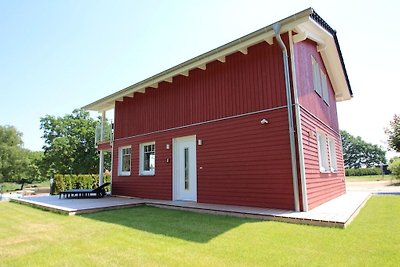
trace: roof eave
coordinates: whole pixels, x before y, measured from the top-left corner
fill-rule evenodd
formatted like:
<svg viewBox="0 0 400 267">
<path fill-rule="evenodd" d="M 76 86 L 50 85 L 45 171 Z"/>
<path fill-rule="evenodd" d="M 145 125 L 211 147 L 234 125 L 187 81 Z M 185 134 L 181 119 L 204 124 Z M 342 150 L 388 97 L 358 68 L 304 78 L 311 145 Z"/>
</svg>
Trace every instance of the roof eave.
<svg viewBox="0 0 400 267">
<path fill-rule="evenodd" d="M 215 49 L 196 57 L 164 71 L 140 82 L 136 83 L 110 95 L 100 99 L 81 108 L 88 110 L 100 112 L 111 109 L 115 106 L 115 101 L 121 100 L 125 97 L 132 97 L 135 92 L 143 90 L 148 87 L 151 87 L 163 81 L 170 80 L 173 76 L 182 75 L 193 69 L 197 68 L 210 62 L 229 55 L 238 51 L 239 50 L 264 41 L 271 42 L 274 36 L 274 32 L 272 28 L 273 24 L 267 26 Z M 297 24 L 307 20 L 314 10 L 309 8 L 279 21 L 281 25 L 281 32 L 286 32 L 292 29 Z"/>
</svg>

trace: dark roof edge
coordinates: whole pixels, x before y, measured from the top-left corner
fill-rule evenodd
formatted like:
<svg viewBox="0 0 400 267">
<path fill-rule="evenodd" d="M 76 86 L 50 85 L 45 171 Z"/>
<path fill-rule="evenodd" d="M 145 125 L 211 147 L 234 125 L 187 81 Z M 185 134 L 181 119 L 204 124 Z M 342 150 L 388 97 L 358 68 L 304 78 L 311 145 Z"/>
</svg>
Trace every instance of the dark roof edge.
<svg viewBox="0 0 400 267">
<path fill-rule="evenodd" d="M 343 70 L 348 87 L 349 91 L 351 97 L 353 97 L 353 94 L 348 76 L 343 57 L 339 43 L 336 32 L 332 27 L 330 27 L 328 23 L 324 20 L 313 10 L 312 9 L 312 14 L 311 12 L 310 17 L 324 29 L 332 35 L 334 39 L 335 43 L 339 56 Z"/>
</svg>

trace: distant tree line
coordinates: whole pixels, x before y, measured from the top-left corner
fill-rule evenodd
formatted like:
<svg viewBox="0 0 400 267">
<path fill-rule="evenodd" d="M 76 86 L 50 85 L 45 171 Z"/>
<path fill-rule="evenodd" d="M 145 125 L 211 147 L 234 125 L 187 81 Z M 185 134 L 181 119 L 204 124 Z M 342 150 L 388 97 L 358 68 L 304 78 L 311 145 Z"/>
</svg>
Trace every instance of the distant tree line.
<svg viewBox="0 0 400 267">
<path fill-rule="evenodd" d="M 373 167 L 380 166 L 381 163 L 386 163 L 386 151 L 382 148 L 380 146 L 369 143 L 365 141 L 359 136 L 356 137 L 350 134 L 346 131 L 342 130 L 341 135 L 343 150 L 343 155 L 345 168 L 359 168 L 366 167 L 368 168 Z"/>
</svg>

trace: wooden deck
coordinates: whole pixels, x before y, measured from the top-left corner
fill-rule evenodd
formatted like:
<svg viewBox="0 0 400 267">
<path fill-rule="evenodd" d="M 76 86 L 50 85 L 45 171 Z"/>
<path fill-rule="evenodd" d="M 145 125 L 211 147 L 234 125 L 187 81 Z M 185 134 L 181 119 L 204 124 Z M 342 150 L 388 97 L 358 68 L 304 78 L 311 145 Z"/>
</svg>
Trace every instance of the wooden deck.
<svg viewBox="0 0 400 267">
<path fill-rule="evenodd" d="M 106 210 L 131 207 L 140 205 L 144 205 L 192 211 L 234 216 L 247 217 L 265 220 L 270 220 L 293 223 L 322 226 L 345 228 L 353 220 L 370 196 L 369 192 L 348 192 L 348 193 L 330 201 L 308 212 L 297 212 L 286 210 L 259 208 L 239 206 L 208 204 L 180 201 L 169 201 L 149 199 L 118 197 L 107 197 L 96 199 L 60 199 L 56 196 L 27 197 L 12 199 L 13 202 L 31 205 L 43 209 L 71 215 L 96 212 Z"/>
</svg>

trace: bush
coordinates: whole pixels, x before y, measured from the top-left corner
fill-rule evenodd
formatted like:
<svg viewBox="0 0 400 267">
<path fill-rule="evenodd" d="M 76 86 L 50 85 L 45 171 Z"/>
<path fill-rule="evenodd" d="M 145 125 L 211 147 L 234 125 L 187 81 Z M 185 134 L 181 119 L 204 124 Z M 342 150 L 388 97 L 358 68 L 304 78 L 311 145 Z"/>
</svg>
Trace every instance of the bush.
<svg viewBox="0 0 400 267">
<path fill-rule="evenodd" d="M 54 182 L 54 193 L 57 194 L 60 192 L 67 190 L 66 185 L 64 179 L 64 175 L 58 174 L 57 173 L 54 177 L 53 184 Z"/>
<path fill-rule="evenodd" d="M 358 176 L 375 175 L 381 175 L 382 173 L 382 172 L 381 168 L 360 168 L 356 169 L 345 169 L 345 175 L 348 176 Z"/>
<path fill-rule="evenodd" d="M 68 174 L 66 175 L 56 174 L 53 180 L 53 184 L 54 190 L 50 190 L 52 194 L 58 194 L 63 191 L 71 189 L 83 189 L 94 188 L 98 187 L 99 181 L 99 175 L 87 174 L 72 175 Z M 110 177 L 104 177 L 104 182 L 110 182 Z M 106 191 L 110 190 L 110 186 L 106 186 Z"/>
<path fill-rule="evenodd" d="M 395 159 L 390 163 L 388 168 L 392 173 L 394 175 L 397 177 L 400 177 L 400 158 L 397 158 Z"/>
</svg>

